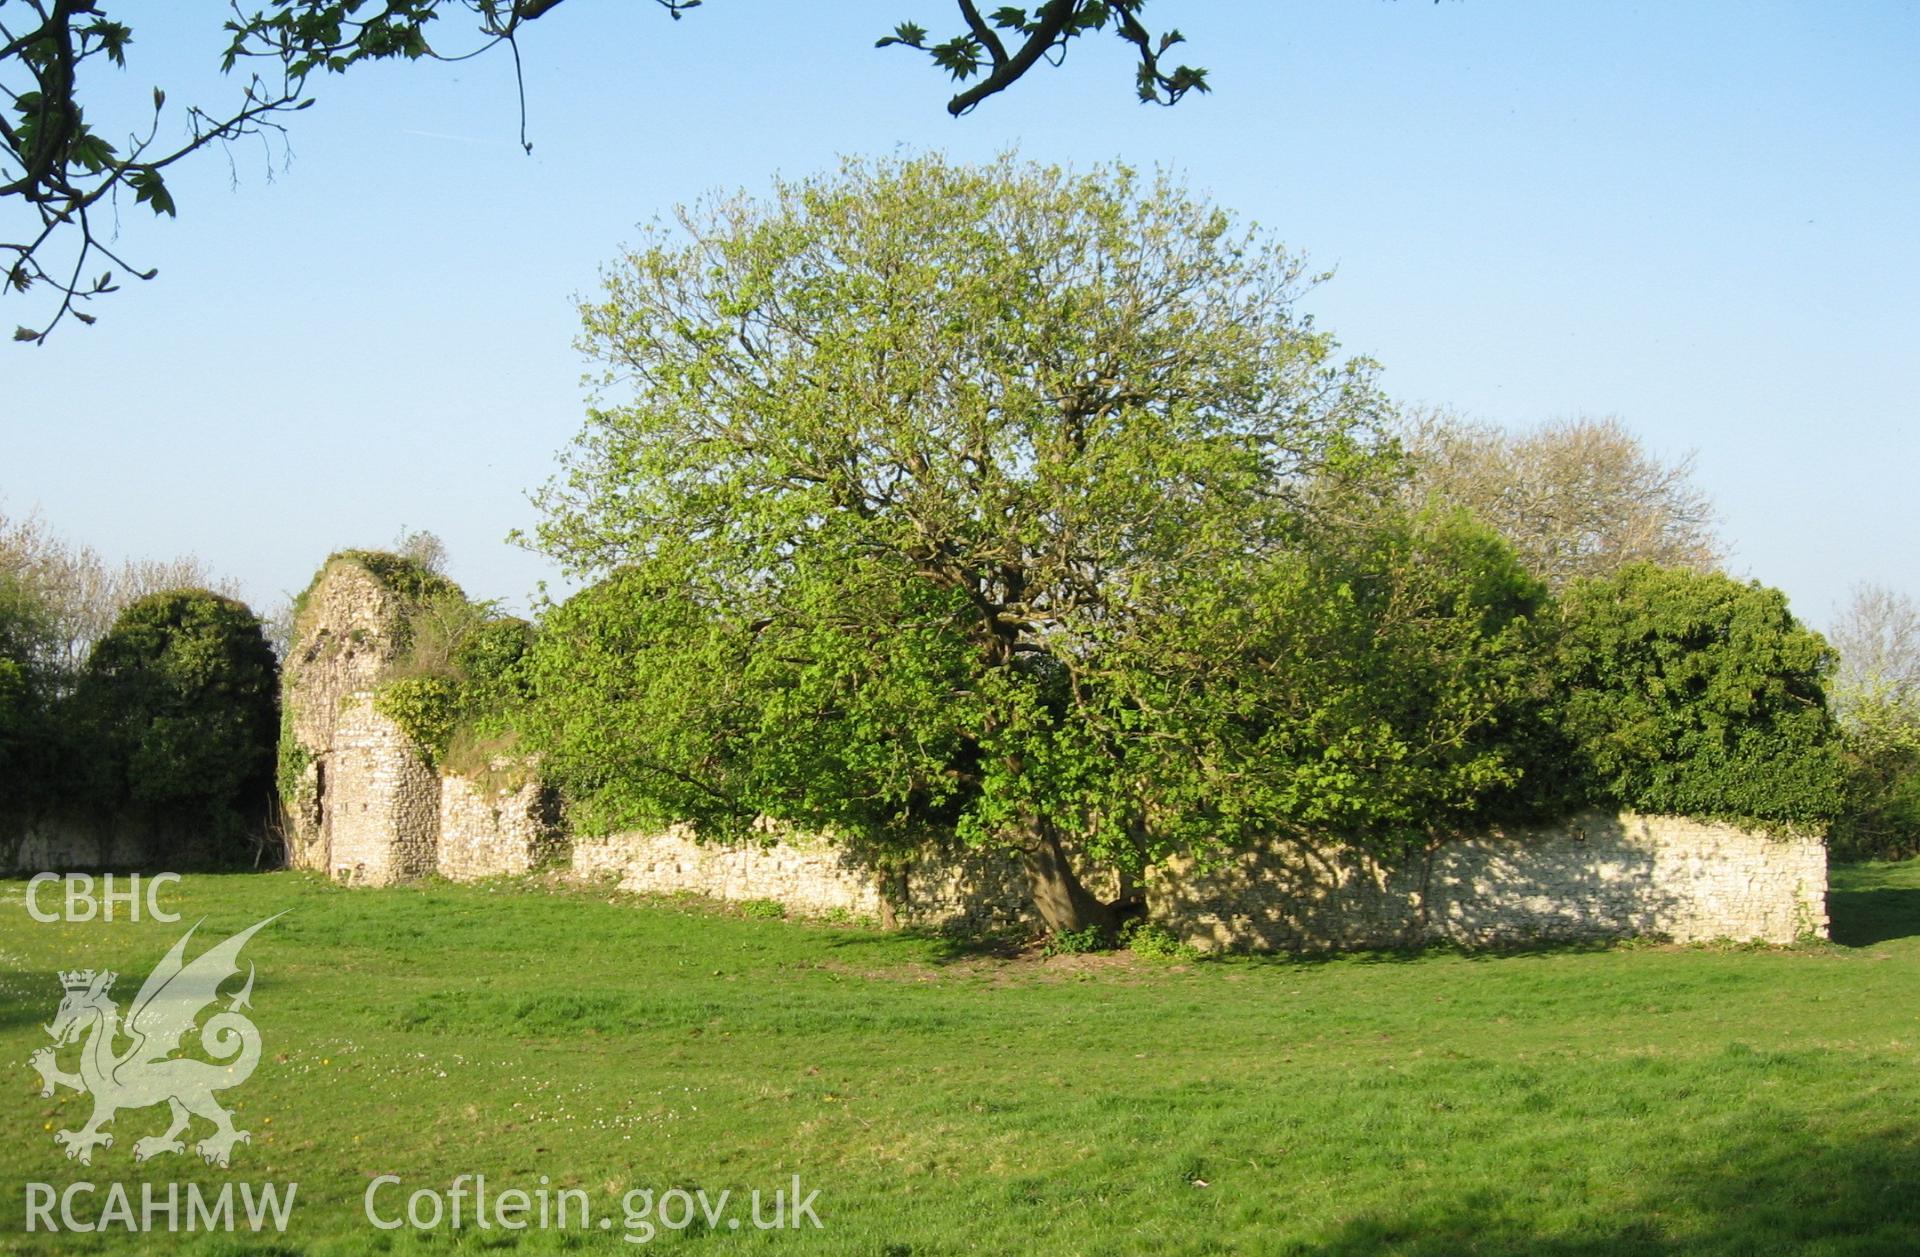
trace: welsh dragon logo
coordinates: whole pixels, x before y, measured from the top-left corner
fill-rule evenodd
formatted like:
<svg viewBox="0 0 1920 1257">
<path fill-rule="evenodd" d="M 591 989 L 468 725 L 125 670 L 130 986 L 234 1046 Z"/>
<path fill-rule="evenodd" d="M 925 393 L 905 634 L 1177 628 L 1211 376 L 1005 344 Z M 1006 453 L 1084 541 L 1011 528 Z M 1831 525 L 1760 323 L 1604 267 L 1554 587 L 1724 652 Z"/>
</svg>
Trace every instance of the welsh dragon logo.
<svg viewBox="0 0 1920 1257">
<path fill-rule="evenodd" d="M 95 1146 L 111 1147 L 114 1137 L 100 1129 L 120 1111 L 167 1103 L 172 1119 L 165 1133 L 141 1138 L 134 1143 L 135 1161 L 186 1150 L 180 1137 L 195 1116 L 214 1123 L 215 1130 L 194 1147 L 209 1164 L 227 1168 L 234 1144 L 250 1142 L 250 1132 L 234 1128 L 232 1114 L 216 1101 L 213 1093 L 239 1086 L 253 1073 L 261 1054 L 261 1036 L 251 1020 L 239 1011 L 248 1008 L 255 976 L 249 963 L 245 985 L 227 998 L 227 1005 L 198 1027 L 199 1042 L 216 1064 L 175 1055 L 206 1009 L 217 1006 L 219 986 L 238 973 L 237 957 L 243 945 L 277 913 L 184 963 L 185 949 L 199 923 L 183 934 L 149 976 L 129 1006 L 124 1021 L 109 995 L 116 973 L 84 970 L 59 974 L 65 993 L 53 1023 L 45 1028 L 56 1044 L 36 1050 L 27 1063 L 42 1076 L 42 1097 L 53 1096 L 57 1085 L 88 1093 L 95 1099 L 92 1116 L 82 1129 L 57 1131 L 55 1138 L 69 1157 L 90 1165 Z M 58 1068 L 58 1051 L 84 1037 L 77 1074 Z M 115 1046 L 122 1039 L 132 1042 L 123 1052 Z"/>
</svg>

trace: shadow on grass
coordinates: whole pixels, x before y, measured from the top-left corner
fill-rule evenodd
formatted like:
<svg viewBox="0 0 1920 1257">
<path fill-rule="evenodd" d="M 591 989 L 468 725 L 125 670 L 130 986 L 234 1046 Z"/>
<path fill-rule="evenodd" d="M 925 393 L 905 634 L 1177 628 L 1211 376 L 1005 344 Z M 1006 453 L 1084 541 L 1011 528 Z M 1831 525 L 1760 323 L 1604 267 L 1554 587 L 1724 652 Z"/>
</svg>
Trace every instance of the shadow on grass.
<svg viewBox="0 0 1920 1257">
<path fill-rule="evenodd" d="M 1444 956 L 1474 962 L 1601 953 L 1637 945 L 1636 940 L 1616 939 L 1544 940 L 1480 947 L 1441 942 L 1399 949 L 1326 950 L 1295 952 L 1227 952 L 1204 954 L 1196 958 L 1200 963 L 1253 967 L 1299 967 L 1329 965 L 1402 965 Z M 1003 932 L 978 935 L 912 929 L 889 933 L 852 934 L 829 941 L 834 948 L 874 945 L 897 947 L 906 942 L 917 943 L 926 949 L 920 960 L 938 966 L 988 960 L 1009 962 L 1042 958 L 1041 937 L 1029 934 Z"/>
<path fill-rule="evenodd" d="M 1920 859 L 1901 862 L 1832 863 L 1829 872 L 1829 916 L 1832 942 L 1843 946 L 1862 947 L 1920 935 Z"/>
<path fill-rule="evenodd" d="M 1820 1144 L 1783 1133 L 1771 1138 L 1753 1136 L 1697 1154 L 1681 1156 L 1652 1176 L 1618 1208 L 1588 1222 L 1553 1228 L 1542 1226 L 1531 1202 L 1484 1190 L 1422 1202 L 1400 1213 L 1372 1212 L 1353 1219 L 1302 1252 L 1347 1257 L 1393 1254 L 1403 1257 L 1450 1257 L 1464 1253 L 1534 1257 L 1769 1257 L 1816 1252 L 1860 1256 L 1920 1252 L 1920 1216 L 1912 1204 L 1914 1184 L 1920 1181 L 1920 1141 L 1910 1129 L 1886 1128 Z"/>
<path fill-rule="evenodd" d="M 1829 897 L 1830 932 L 1833 942 L 1850 947 L 1865 947 L 1898 939 L 1920 936 L 1920 889 L 1880 888 L 1874 889 L 1833 890 Z"/>
<path fill-rule="evenodd" d="M 53 1021 L 64 993 L 58 971 L 22 972 L 10 975 L 10 980 L 0 987 L 0 1031 L 8 1031 L 29 1026 L 43 1026 Z"/>
<path fill-rule="evenodd" d="M 896 949 L 905 944 L 920 944 L 927 953 L 918 959 L 937 965 L 956 964 L 971 960 L 1015 960 L 1035 952 L 1035 939 L 1029 935 L 1010 933 L 987 933 L 975 935 L 919 929 L 904 929 L 899 931 L 848 934 L 830 939 L 828 946 L 836 948 L 852 948 L 877 945 Z"/>
</svg>

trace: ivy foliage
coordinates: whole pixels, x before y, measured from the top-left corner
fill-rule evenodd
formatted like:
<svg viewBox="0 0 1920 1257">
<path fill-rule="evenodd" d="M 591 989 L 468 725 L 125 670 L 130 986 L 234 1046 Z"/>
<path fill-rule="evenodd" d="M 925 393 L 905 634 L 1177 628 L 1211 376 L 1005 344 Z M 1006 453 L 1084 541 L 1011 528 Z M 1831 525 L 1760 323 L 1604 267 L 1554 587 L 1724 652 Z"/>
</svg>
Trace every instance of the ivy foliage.
<svg viewBox="0 0 1920 1257">
<path fill-rule="evenodd" d="M 509 750 L 516 738 L 511 715 L 526 698 L 520 663 L 532 639 L 533 629 L 525 620 L 503 615 L 492 601 L 470 601 L 458 585 L 430 565 L 410 556 L 375 550 L 349 550 L 336 553 L 328 562 L 349 562 L 364 570 L 396 596 L 399 606 L 395 626 L 397 653 L 378 681 L 373 700 L 376 709 L 394 721 L 431 762 L 465 772 L 483 772 L 491 756 Z M 290 797 L 302 764 L 281 773 L 281 795 Z"/>
<path fill-rule="evenodd" d="M 130 605 L 89 655 L 78 680 L 74 702 L 87 732 L 88 774 L 98 790 L 94 800 L 111 806 L 140 808 L 207 824 L 217 838 L 237 839 L 267 799 L 273 777 L 278 720 L 276 664 L 257 617 L 240 602 L 203 590 L 180 590 L 146 596 Z"/>
<path fill-rule="evenodd" d="M 388 551 L 364 549 L 346 549 L 329 556 L 328 563 L 343 561 L 359 566 L 386 588 L 408 602 L 417 606 L 435 598 L 463 596 L 458 586 L 443 574 L 417 559 Z"/>
<path fill-rule="evenodd" d="M 1722 575 L 1639 563 L 1611 577 L 1575 582 L 1563 596 L 1554 669 L 1555 721 L 1577 751 L 1590 795 L 1641 811 L 1819 825 L 1842 809 L 1844 781 L 1840 741 L 1825 702 L 1825 684 L 1837 660 L 1821 637 L 1794 620 L 1782 592 Z"/>
</svg>

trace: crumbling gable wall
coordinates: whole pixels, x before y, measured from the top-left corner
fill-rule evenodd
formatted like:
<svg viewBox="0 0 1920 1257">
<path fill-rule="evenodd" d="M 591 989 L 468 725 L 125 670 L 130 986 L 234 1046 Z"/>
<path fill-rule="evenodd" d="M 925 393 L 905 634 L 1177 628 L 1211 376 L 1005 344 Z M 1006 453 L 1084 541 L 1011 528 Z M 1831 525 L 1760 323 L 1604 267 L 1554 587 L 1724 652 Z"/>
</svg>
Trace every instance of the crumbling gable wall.
<svg viewBox="0 0 1920 1257">
<path fill-rule="evenodd" d="M 371 697 L 380 677 L 404 648 L 404 610 L 400 594 L 361 563 L 346 555 L 329 559 L 296 607 L 292 637 L 282 671 L 282 722 L 279 785 L 288 816 L 287 855 L 292 867 L 334 872 L 332 849 L 343 767 L 349 775 L 372 766 L 373 738 L 367 728 Z M 349 764 L 337 759 L 342 719 L 350 707 L 363 713 L 354 737 L 360 750 Z M 359 788 L 352 780 L 346 783 L 350 794 Z"/>
<path fill-rule="evenodd" d="M 458 594 L 456 587 L 387 555 L 350 551 L 330 558 L 296 608 L 293 637 L 283 671 L 280 789 L 288 813 L 288 863 L 349 883 L 379 885 L 435 874 L 460 879 L 527 872 L 550 854 L 558 834 L 549 790 L 536 781 L 516 784 L 509 790 L 440 772 L 402 726 L 379 710 L 375 699 L 411 641 L 409 614 L 421 589 Z"/>
<path fill-rule="evenodd" d="M 439 777 L 400 727 L 373 707 L 370 694 L 350 696 L 333 728 L 334 743 L 326 760 L 332 787 L 326 810 L 327 821 L 325 870 L 333 879 L 356 884 L 383 885 L 417 878 L 435 872 L 439 839 Z"/>
</svg>

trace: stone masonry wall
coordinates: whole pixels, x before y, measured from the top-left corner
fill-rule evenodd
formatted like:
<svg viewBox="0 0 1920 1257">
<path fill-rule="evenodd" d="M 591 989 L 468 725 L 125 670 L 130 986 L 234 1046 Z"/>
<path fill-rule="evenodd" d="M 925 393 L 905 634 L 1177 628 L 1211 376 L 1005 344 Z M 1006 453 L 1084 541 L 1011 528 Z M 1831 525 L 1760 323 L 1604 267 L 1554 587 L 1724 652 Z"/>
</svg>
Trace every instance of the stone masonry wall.
<svg viewBox="0 0 1920 1257">
<path fill-rule="evenodd" d="M 1826 937 L 1826 850 L 1819 838 L 1779 838 L 1730 826 L 1669 817 L 1588 814 L 1556 825 L 1512 830 L 1443 845 L 1429 855 L 1391 868 L 1357 853 L 1277 846 L 1204 872 L 1177 861 L 1148 879 L 1151 914 L 1197 947 L 1305 950 L 1416 945 L 1440 940 L 1474 945 L 1652 935 L 1684 942 L 1727 939 L 1790 943 L 1807 934 Z"/>
<path fill-rule="evenodd" d="M 4 851 L 6 871 L 23 874 L 45 871 L 72 871 L 92 869 L 134 869 L 190 867 L 197 857 L 190 844 L 195 835 L 167 834 L 135 817 L 84 815 L 65 813 L 39 816 L 0 827 L 0 851 Z"/>
<path fill-rule="evenodd" d="M 359 694 L 345 701 L 333 730 L 333 746 L 327 762 L 325 869 L 332 878 L 355 884 L 384 885 L 435 872 L 440 810 L 440 779 L 398 725 L 372 707 L 371 695 Z"/>
<path fill-rule="evenodd" d="M 620 889 L 641 893 L 695 893 L 728 900 L 774 899 L 799 912 L 814 915 L 836 911 L 886 924 L 938 929 L 980 930 L 1037 924 L 1027 897 L 1025 877 L 1016 858 L 1006 854 L 930 848 L 897 870 L 880 870 L 863 863 L 840 846 L 812 834 L 787 834 L 736 844 L 696 842 L 688 825 L 652 833 L 628 832 L 597 839 L 575 839 L 571 855 L 572 872 L 583 880 L 617 876 Z"/>
<path fill-rule="evenodd" d="M 1584 816 L 1553 826 L 1503 832 L 1445 845 L 1431 854 L 1390 867 L 1354 852 L 1278 844 L 1203 870 L 1184 860 L 1153 871 L 1147 882 L 1149 916 L 1202 949 L 1317 950 L 1410 946 L 1438 940 L 1480 945 L 1641 935 L 1691 941 L 1723 938 L 1788 943 L 1808 934 L 1826 936 L 1826 852 L 1818 838 L 1776 838 L 1723 825 L 1629 814 Z M 696 843 L 685 826 L 657 833 L 626 833 L 574 845 L 573 870 L 580 877 L 616 875 L 625 890 L 653 893 L 693 892 L 733 900 L 770 898 L 808 914 L 839 910 L 881 921 L 922 927 L 975 929 L 1034 924 L 1018 862 L 1005 854 L 928 852 L 890 880 L 821 839 L 801 835 L 736 845 Z"/>
<path fill-rule="evenodd" d="M 288 863 L 352 883 L 385 884 L 433 874 L 460 879 L 529 872 L 550 857 L 563 837 L 558 833 L 551 794 L 536 781 L 502 791 L 494 781 L 515 769 L 523 780 L 531 775 L 531 764 L 496 763 L 486 782 L 439 774 L 397 724 L 373 708 L 373 694 L 403 648 L 408 633 L 403 599 L 350 554 L 331 558 L 304 596 L 283 674 L 283 764 L 299 773 L 290 781 Z"/>
<path fill-rule="evenodd" d="M 402 613 L 397 597 L 365 569 L 348 559 L 331 559 L 307 594 L 283 668 L 282 695 L 286 726 L 282 734 L 296 745 L 304 763 L 289 811 L 288 858 L 292 867 L 330 870 L 330 819 L 337 811 L 329 789 L 341 781 L 341 765 L 328 762 L 339 738 L 338 724 L 353 696 L 369 692 L 400 650 Z"/>
<path fill-rule="evenodd" d="M 495 787 L 454 775 L 440 777 L 437 870 L 440 875 L 455 880 L 528 873 L 557 854 L 564 843 L 550 790 L 534 779 L 515 788 Z"/>
</svg>

